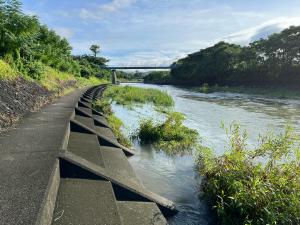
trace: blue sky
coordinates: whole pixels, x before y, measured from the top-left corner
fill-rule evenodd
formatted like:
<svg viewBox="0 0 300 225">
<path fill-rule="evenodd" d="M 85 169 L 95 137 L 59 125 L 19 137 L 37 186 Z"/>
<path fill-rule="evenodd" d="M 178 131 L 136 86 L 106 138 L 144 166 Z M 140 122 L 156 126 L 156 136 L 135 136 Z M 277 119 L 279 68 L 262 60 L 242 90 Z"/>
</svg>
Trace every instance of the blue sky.
<svg viewBox="0 0 300 225">
<path fill-rule="evenodd" d="M 243 0 L 83 0 L 23 0 L 23 8 L 26 13 L 37 15 L 41 21 L 69 40 L 73 47 L 73 54 L 80 54 L 89 53 L 89 46 L 94 43 L 101 44 L 102 54 L 110 59 L 110 65 L 167 65 L 184 56 L 195 51 L 212 45 L 221 40 L 244 45 L 248 44 L 249 42 L 279 31 L 291 25 L 300 25 L 300 0 L 253 0 L 249 1 Z"/>
</svg>

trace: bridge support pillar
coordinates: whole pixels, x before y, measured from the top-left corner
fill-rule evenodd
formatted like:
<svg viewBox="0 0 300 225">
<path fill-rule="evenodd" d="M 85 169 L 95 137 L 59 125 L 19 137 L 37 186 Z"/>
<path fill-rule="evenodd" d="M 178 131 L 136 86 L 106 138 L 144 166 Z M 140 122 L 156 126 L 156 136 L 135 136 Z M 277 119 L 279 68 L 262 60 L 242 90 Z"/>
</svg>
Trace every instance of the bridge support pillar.
<svg viewBox="0 0 300 225">
<path fill-rule="evenodd" d="M 112 84 L 117 84 L 117 75 L 116 70 L 112 70 Z"/>
</svg>

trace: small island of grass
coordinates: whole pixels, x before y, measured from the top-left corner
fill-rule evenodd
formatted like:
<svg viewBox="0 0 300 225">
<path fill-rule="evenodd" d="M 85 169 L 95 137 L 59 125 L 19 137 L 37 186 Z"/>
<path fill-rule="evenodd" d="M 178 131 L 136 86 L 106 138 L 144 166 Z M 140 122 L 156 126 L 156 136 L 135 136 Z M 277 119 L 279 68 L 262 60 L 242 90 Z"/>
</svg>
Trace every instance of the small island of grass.
<svg viewBox="0 0 300 225">
<path fill-rule="evenodd" d="M 103 95 L 104 100 L 105 99 L 109 99 L 119 104 L 127 106 L 131 106 L 137 104 L 141 104 L 152 103 L 154 106 L 159 107 L 171 107 L 175 104 L 171 96 L 167 93 L 163 91 L 157 89 L 151 88 L 144 88 L 129 86 L 109 86 L 105 91 Z"/>
<path fill-rule="evenodd" d="M 105 114 L 110 125 L 119 142 L 123 145 L 129 147 L 131 146 L 131 142 L 129 138 L 123 135 L 121 129 L 123 125 L 122 121 L 113 115 L 113 111 L 111 105 L 114 102 L 126 106 L 140 106 L 149 103 L 153 104 L 158 111 L 162 113 L 166 113 L 167 117 L 165 121 L 161 123 L 154 123 L 152 119 L 148 119 L 141 121 L 140 126 L 137 132 L 133 137 L 138 139 L 142 142 L 152 143 L 156 145 L 158 149 L 164 150 L 167 154 L 183 154 L 189 152 L 198 145 L 198 135 L 197 131 L 189 128 L 182 124 L 185 119 L 183 114 L 176 112 L 170 112 L 170 110 L 174 104 L 172 97 L 165 92 L 158 90 L 158 89 L 134 87 L 130 86 L 109 86 L 104 92 L 102 97 L 100 100 L 94 101 L 94 108 L 99 111 Z"/>
<path fill-rule="evenodd" d="M 142 121 L 136 135 L 142 142 L 147 143 L 153 143 L 160 149 L 164 151 L 169 155 L 180 154 L 188 153 L 189 152 L 198 145 L 198 132 L 185 126 L 182 122 L 186 119 L 183 114 L 176 112 L 168 113 L 165 121 L 161 123 L 156 123 L 151 119 L 149 119 Z"/>
</svg>

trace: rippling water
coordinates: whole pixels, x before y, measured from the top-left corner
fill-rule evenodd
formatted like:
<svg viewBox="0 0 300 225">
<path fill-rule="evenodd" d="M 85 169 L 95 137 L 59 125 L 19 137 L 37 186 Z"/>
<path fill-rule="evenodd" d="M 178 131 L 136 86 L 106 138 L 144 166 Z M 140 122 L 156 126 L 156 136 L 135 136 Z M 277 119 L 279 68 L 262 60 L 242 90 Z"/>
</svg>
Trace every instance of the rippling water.
<svg viewBox="0 0 300 225">
<path fill-rule="evenodd" d="M 142 84 L 125 84 L 129 85 L 147 88 L 157 88 L 168 92 L 173 98 L 175 102 L 175 110 L 184 113 L 186 116 L 185 124 L 189 127 L 197 129 L 203 140 L 203 144 L 212 148 L 217 154 L 221 154 L 226 147 L 226 136 L 224 131 L 220 126 L 222 120 L 227 126 L 234 121 L 239 122 L 249 133 L 249 139 L 248 144 L 254 147 L 257 143 L 257 138 L 259 134 L 263 134 L 268 130 L 272 129 L 276 132 L 280 132 L 288 122 L 295 126 L 296 132 L 300 133 L 300 100 L 285 100 L 257 97 L 242 94 L 226 93 L 220 93 L 204 94 L 191 91 L 187 89 L 179 88 L 172 86 L 165 86 Z M 152 191 L 165 197 L 175 202 L 180 211 L 177 215 L 170 219 L 169 223 L 173 225 L 204 225 L 213 223 L 211 214 L 205 202 L 198 198 L 201 178 L 195 170 L 193 156 L 180 156 L 170 157 L 161 152 L 157 152 L 153 146 L 149 145 L 142 145 L 138 142 L 134 142 L 134 148 L 138 151 L 136 155 L 130 158 L 130 162 L 137 174 L 145 186 Z M 129 134 L 134 132 L 138 127 L 140 119 L 150 117 L 158 120 L 162 120 L 163 116 L 155 111 L 151 105 L 147 105 L 140 108 L 136 107 L 131 109 L 117 105 L 113 105 L 113 109 L 115 113 L 124 123 L 126 127 L 123 131 Z"/>
</svg>

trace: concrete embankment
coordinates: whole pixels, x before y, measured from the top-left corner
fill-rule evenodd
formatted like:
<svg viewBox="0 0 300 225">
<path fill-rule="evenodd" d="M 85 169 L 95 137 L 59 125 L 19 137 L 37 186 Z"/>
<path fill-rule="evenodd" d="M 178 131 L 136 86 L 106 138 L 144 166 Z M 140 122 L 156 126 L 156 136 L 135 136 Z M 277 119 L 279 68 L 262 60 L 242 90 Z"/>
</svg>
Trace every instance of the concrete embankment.
<svg viewBox="0 0 300 225">
<path fill-rule="evenodd" d="M 165 217 L 177 212 L 173 203 L 151 192 L 144 187 L 135 174 L 127 159 L 135 152 L 119 144 L 111 131 L 105 117 L 99 112 L 92 109 L 92 100 L 100 97 L 105 86 L 99 86 L 86 90 L 78 90 L 45 107 L 39 112 L 29 114 L 15 127 L 3 133 L 0 138 L 0 224 L 13 225 L 20 224 L 33 225 L 60 224 L 82 224 L 87 225 L 92 224 L 132 225 L 139 224 L 167 224 Z"/>
</svg>

